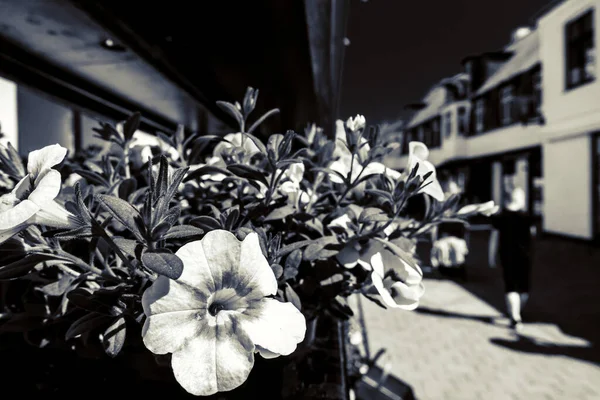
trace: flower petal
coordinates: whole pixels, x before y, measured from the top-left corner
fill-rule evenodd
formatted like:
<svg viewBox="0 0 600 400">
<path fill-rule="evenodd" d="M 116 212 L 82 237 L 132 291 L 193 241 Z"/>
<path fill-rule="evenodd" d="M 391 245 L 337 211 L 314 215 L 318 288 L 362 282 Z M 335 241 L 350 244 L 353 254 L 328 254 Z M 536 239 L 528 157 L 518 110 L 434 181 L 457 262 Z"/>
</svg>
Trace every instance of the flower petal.
<svg viewBox="0 0 600 400">
<path fill-rule="evenodd" d="M 142 334 L 146 347 L 156 354 L 163 354 L 175 351 L 185 343 L 189 338 L 194 336 L 201 325 L 207 323 L 202 321 L 203 318 L 208 318 L 206 296 L 201 291 L 182 282 L 175 281 L 161 275 L 142 295 L 142 305 L 147 318 L 144 325 Z"/>
<path fill-rule="evenodd" d="M 420 298 L 422 297 L 425 291 L 424 285 L 421 283 L 417 285 L 406 285 L 401 282 L 396 282 L 391 285 L 390 291 L 393 299 L 396 305 L 400 308 L 407 310 L 413 310 L 417 308 L 419 303 Z"/>
<path fill-rule="evenodd" d="M 257 352 L 265 359 L 271 359 L 276 358 L 280 356 L 280 354 L 272 352 L 260 346 L 256 345 L 255 347 Z"/>
<path fill-rule="evenodd" d="M 8 230 L 26 222 L 30 218 L 41 208 L 33 202 L 28 200 L 24 200 L 16 204 L 14 207 L 1 212 L 0 213 L 0 230 Z"/>
<path fill-rule="evenodd" d="M 284 303 L 274 299 L 267 298 L 254 303 L 252 307 L 248 308 L 239 319 L 241 328 L 248 334 L 253 343 L 270 352 L 282 355 L 289 355 L 295 350 L 297 346 L 304 338 L 306 331 L 306 320 L 300 311 L 291 303 Z"/>
<path fill-rule="evenodd" d="M 380 174 L 384 174 L 386 170 L 386 168 L 384 164 L 377 162 L 371 162 L 366 166 L 362 172 L 361 177 L 364 177 L 372 175 Z M 359 163 L 359 167 L 358 172 L 360 172 L 362 168 Z M 355 177 L 353 177 L 353 180 L 355 180 Z"/>
<path fill-rule="evenodd" d="M 201 396 L 207 396 L 217 392 L 233 390 L 245 382 L 254 364 L 254 355 L 255 347 L 250 339 L 237 325 L 236 320 L 232 319 L 230 314 L 219 313 L 217 317 L 222 319 L 218 325 L 212 326 L 204 325 L 202 330 L 198 332 L 196 336 L 172 355 L 172 366 L 175 377 L 178 382 L 185 390 L 194 395 Z"/>
<path fill-rule="evenodd" d="M 41 149 L 33 151 L 29 153 L 27 167 L 28 173 L 35 177 L 36 177 L 43 171 L 51 168 L 61 163 L 64 159 L 67 153 L 67 149 L 58 144 L 47 146 Z"/>
<path fill-rule="evenodd" d="M 29 200 L 35 203 L 38 207 L 43 208 L 55 199 L 59 194 L 61 187 L 61 176 L 59 172 L 52 169 L 43 171 L 39 176 L 39 181 L 35 184 L 35 188 L 28 197 Z"/>
<path fill-rule="evenodd" d="M 278 286 L 276 278 L 268 262 L 264 256 L 261 249 L 257 233 L 253 232 L 246 236 L 241 244 L 240 255 L 238 262 L 239 265 L 237 270 L 234 274 L 239 283 L 235 287 L 240 294 L 250 301 L 254 299 L 276 294 Z"/>
<path fill-rule="evenodd" d="M 75 216 L 65 209 L 65 208 L 55 201 L 51 201 L 38 211 L 33 218 L 33 223 L 58 228 L 65 228 L 63 229 L 77 227 Z"/>
<path fill-rule="evenodd" d="M 190 242 L 181 247 L 175 254 L 182 260 L 184 267 L 182 275 L 176 280 L 181 283 L 195 288 L 208 296 L 216 291 L 216 285 L 211 268 L 205 256 L 202 241 L 203 239 Z"/>
<path fill-rule="evenodd" d="M 3 230 L 5 229 L 0 229 L 0 244 L 4 243 L 4 242 L 17 234 L 23 230 L 27 228 L 27 224 L 22 224 L 9 229 Z"/>
<path fill-rule="evenodd" d="M 412 159 L 416 159 L 420 162 L 421 161 L 427 160 L 427 159 L 429 155 L 429 151 L 427 147 L 424 143 L 415 141 L 409 143 L 409 159 L 414 158 Z"/>
<path fill-rule="evenodd" d="M 420 268 L 417 264 L 412 265 L 412 266 L 400 257 L 394 254 L 387 250 L 381 252 L 382 256 L 383 265 L 389 269 L 393 269 L 403 281 L 405 283 L 411 285 L 420 283 L 422 280 L 422 272 Z"/>
<path fill-rule="evenodd" d="M 202 249 L 212 276 L 215 288 L 217 290 L 224 288 L 236 287 L 236 271 L 240 262 L 240 258 L 241 242 L 230 232 L 223 230 L 215 230 L 207 233 L 201 241 Z"/>
</svg>

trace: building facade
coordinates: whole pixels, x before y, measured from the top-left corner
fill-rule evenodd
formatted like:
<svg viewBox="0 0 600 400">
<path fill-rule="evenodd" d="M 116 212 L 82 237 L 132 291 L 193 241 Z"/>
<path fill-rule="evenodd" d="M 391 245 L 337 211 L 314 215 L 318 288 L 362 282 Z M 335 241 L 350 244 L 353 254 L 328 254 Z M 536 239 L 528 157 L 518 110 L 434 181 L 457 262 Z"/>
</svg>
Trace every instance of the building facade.
<svg viewBox="0 0 600 400">
<path fill-rule="evenodd" d="M 538 216 L 544 232 L 587 240 L 597 239 L 600 233 L 600 104 L 595 100 L 600 94 L 600 84 L 596 79 L 595 46 L 600 40 L 598 29 L 600 0 L 568 0 L 557 2 L 537 17 L 533 27 L 515 29 L 511 42 L 501 50 L 467 57 L 463 61 L 463 73 L 434 85 L 425 97 L 421 106 L 408 123 L 404 132 L 400 152 L 387 160 L 391 167 L 403 168 L 406 162 L 406 144 L 412 140 L 421 140 L 431 146 L 430 160 L 438 166 L 440 180 L 458 182 L 469 201 L 493 200 L 501 204 L 507 186 L 519 186 L 525 190 L 529 214 Z M 430 131 L 425 124 L 437 120 L 441 128 L 440 141 L 427 140 Z M 458 87 L 467 86 L 466 94 L 461 97 Z M 457 86 L 456 80 L 467 83 Z"/>
</svg>

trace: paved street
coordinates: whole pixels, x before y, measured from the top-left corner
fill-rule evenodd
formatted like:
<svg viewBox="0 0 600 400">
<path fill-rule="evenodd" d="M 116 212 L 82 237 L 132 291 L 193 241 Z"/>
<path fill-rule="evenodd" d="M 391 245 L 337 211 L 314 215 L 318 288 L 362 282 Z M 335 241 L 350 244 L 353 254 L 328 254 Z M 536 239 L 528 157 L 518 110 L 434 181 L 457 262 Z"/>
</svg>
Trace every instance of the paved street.
<svg viewBox="0 0 600 400">
<path fill-rule="evenodd" d="M 576 399 L 600 399 L 600 369 L 587 340 L 565 334 L 556 324 L 545 322 L 532 322 L 525 325 L 522 338 L 517 338 L 508 327 L 508 322 L 498 310 L 457 283 L 442 279 L 426 279 L 426 292 L 419 311 L 409 312 L 383 309 L 366 299 L 360 299 L 367 329 L 369 347 L 372 354 L 383 346 L 389 350 L 378 365 L 391 364 L 391 373 L 411 386 L 418 400 L 522 399 L 527 400 Z M 468 285 L 476 285 L 480 277 L 475 276 Z"/>
</svg>

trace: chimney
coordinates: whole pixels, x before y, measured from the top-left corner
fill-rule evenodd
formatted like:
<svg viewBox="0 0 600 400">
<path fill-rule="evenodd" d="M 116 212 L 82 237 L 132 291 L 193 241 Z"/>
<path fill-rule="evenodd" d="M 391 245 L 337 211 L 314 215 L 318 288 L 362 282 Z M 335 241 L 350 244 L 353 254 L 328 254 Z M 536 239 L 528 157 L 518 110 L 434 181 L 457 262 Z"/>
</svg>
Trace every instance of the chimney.
<svg viewBox="0 0 600 400">
<path fill-rule="evenodd" d="M 529 27 L 524 26 L 518 28 L 513 31 L 511 38 L 511 43 L 509 44 L 513 44 L 524 38 L 529 35 L 532 31 L 533 30 Z"/>
</svg>

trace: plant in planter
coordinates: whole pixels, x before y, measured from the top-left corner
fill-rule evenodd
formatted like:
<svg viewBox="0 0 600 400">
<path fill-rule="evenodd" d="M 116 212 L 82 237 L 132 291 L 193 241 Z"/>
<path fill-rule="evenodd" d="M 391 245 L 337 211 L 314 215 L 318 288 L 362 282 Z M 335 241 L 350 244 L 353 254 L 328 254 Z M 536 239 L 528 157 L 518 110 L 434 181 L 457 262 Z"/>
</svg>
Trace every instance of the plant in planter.
<svg viewBox="0 0 600 400">
<path fill-rule="evenodd" d="M 271 135 L 265 144 L 252 133 L 274 110 L 248 124 L 259 91 L 249 88 L 241 104 L 217 103 L 237 120 L 240 132 L 224 135 L 185 135 L 182 127 L 172 136 L 159 134 L 155 145 L 136 145 L 140 114 L 135 114 L 118 127 L 102 123 L 96 132 L 108 145 L 65 160 L 67 150 L 57 144 L 32 152 L 24 164 L 12 146 L 0 149 L 0 176 L 3 193 L 0 199 L 0 291 L 0 332 L 21 332 L 28 343 L 43 349 L 63 349 L 82 357 L 112 357 L 150 380 L 176 380 L 188 393 L 205 396 L 249 388 L 255 362 L 265 368 L 289 357 L 298 368 L 284 369 L 277 377 L 294 383 L 278 386 L 277 391 L 309 397 L 302 360 L 318 337 L 328 337 L 337 322 L 353 316 L 344 298 L 358 293 L 384 307 L 413 310 L 424 292 L 421 271 L 414 256 L 414 239 L 438 223 L 477 214 L 478 208 L 456 215 L 457 196 L 445 198 L 435 176 L 435 169 L 427 160 L 428 149 L 421 143 L 411 142 L 409 167 L 403 174 L 385 167 L 381 160 L 392 148 L 375 132 L 367 132 L 362 116 L 338 122 L 334 140 L 312 124 L 303 135 L 290 131 Z M 414 219 L 405 209 L 409 198 L 423 196 L 427 205 L 425 215 Z"/>
</svg>

